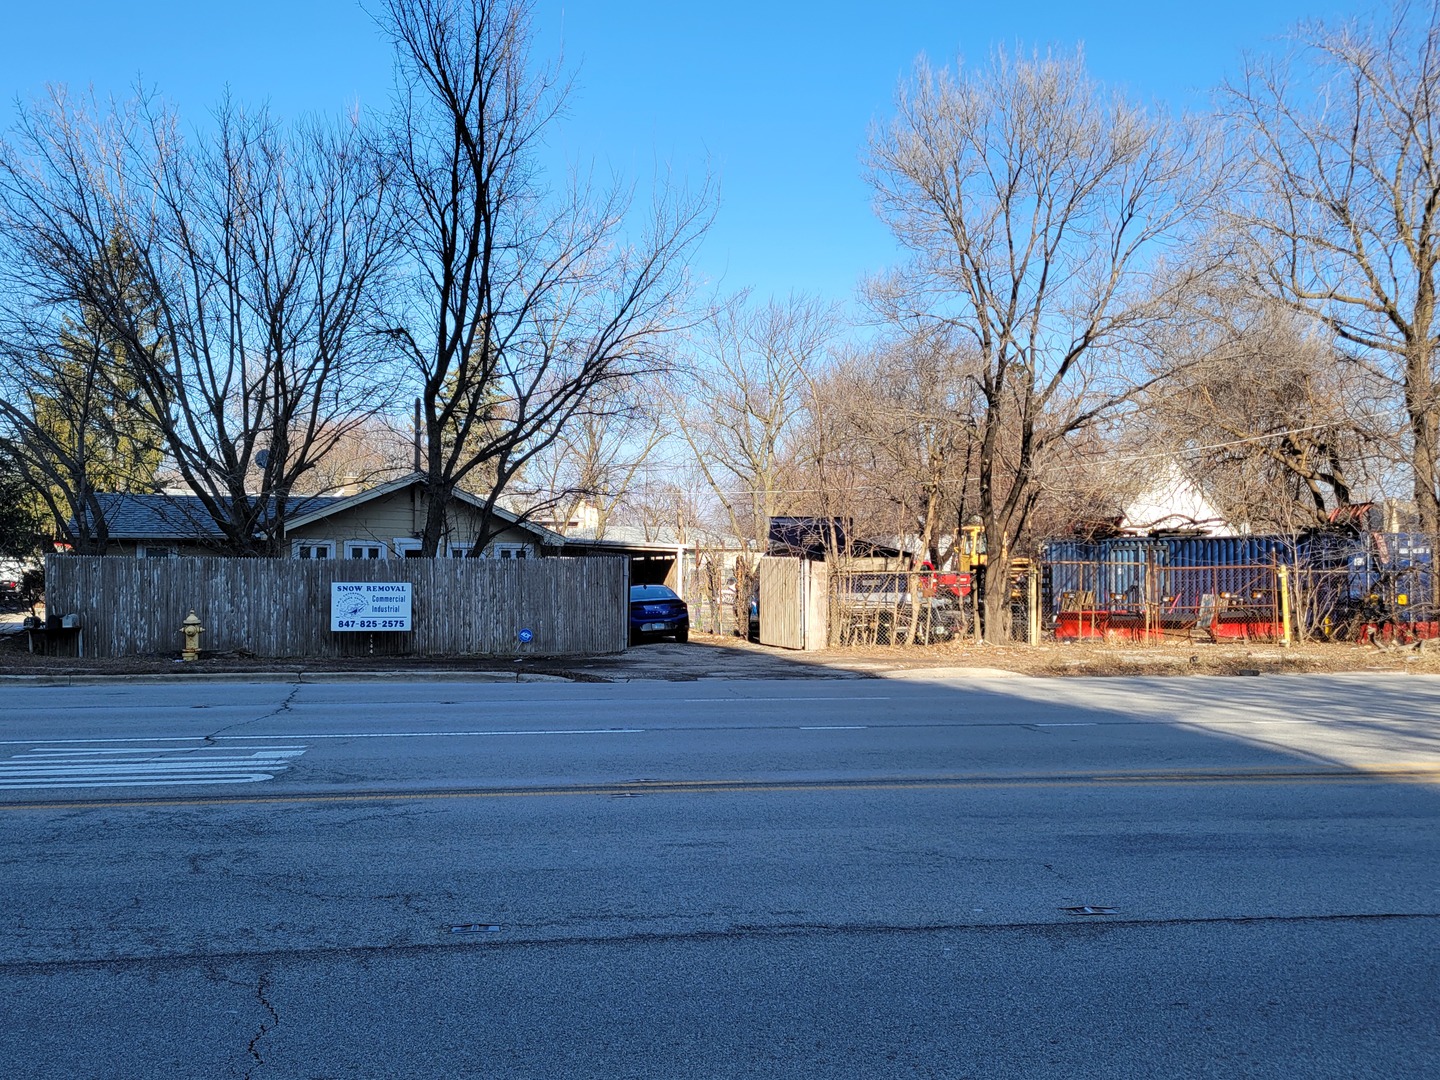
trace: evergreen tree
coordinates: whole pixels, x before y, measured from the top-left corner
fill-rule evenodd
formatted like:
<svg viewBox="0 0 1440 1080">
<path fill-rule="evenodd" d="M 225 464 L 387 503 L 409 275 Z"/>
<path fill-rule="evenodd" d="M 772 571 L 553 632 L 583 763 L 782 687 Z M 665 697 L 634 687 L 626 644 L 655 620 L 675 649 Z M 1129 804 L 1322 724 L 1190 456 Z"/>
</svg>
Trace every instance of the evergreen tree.
<svg viewBox="0 0 1440 1080">
<path fill-rule="evenodd" d="M 162 430 L 140 403 L 135 372 L 140 363 L 154 363 L 158 342 L 155 305 L 139 288 L 140 277 L 134 255 L 114 236 L 107 257 L 121 270 L 128 316 L 153 329 L 147 337 L 155 344 L 151 357 L 137 358 L 92 307 L 82 305 L 78 319 L 66 319 L 55 350 L 38 366 L 39 377 L 31 396 L 34 420 L 56 446 L 63 447 L 82 467 L 85 487 L 98 492 L 152 492 L 162 457 Z"/>
<path fill-rule="evenodd" d="M 162 458 L 162 429 L 136 391 L 138 359 L 109 328 L 114 323 L 91 306 L 78 303 L 57 327 L 32 323 L 5 343 L 5 392 L 0 397 L 0 449 L 12 474 L 30 492 L 30 504 L 53 518 L 53 533 L 82 553 L 98 553 L 104 549 L 107 532 L 96 492 L 145 492 L 153 490 Z M 123 270 L 126 317 L 147 328 L 144 342 L 158 342 L 156 305 L 140 286 L 141 276 L 134 255 L 114 236 L 102 258 Z M 158 343 L 147 364 L 163 354 Z"/>
<path fill-rule="evenodd" d="M 39 511 L 34 493 L 29 490 L 15 461 L 6 454 L 0 453 L 0 558 L 25 558 L 38 553 L 43 530 L 43 514 Z"/>
</svg>

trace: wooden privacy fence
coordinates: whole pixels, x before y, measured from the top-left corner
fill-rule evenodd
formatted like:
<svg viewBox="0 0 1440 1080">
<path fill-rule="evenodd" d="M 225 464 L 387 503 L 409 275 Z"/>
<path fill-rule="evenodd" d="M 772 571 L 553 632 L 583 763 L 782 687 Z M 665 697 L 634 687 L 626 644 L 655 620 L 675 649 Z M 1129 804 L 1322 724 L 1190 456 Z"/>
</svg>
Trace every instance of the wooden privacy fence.
<svg viewBox="0 0 1440 1080">
<path fill-rule="evenodd" d="M 828 600 L 828 568 L 826 563 L 788 557 L 766 556 L 759 559 L 759 639 L 762 644 L 798 650 L 817 650 L 826 647 L 829 621 Z"/>
<path fill-rule="evenodd" d="M 220 558 L 141 559 L 60 555 L 46 558 L 46 603 L 49 616 L 79 615 L 78 651 L 97 658 L 178 653 L 183 642 L 179 627 L 192 609 L 206 628 L 201 647 L 206 653 L 247 652 L 266 657 L 320 657 L 378 655 L 568 655 L 622 652 L 628 641 L 628 563 L 622 558 L 315 560 Z M 409 582 L 412 587 L 412 631 L 331 632 L 331 582 Z"/>
</svg>

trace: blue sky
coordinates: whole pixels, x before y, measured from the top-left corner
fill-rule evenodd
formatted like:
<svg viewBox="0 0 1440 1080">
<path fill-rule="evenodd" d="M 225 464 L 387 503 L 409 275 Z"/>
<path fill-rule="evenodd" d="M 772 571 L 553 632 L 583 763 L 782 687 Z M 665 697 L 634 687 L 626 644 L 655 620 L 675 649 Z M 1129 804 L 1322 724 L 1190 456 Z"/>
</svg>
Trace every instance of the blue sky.
<svg viewBox="0 0 1440 1080">
<path fill-rule="evenodd" d="M 1030 0 L 1010 7 L 990 2 L 912 0 L 895 5 L 851 0 L 731 0 L 724 4 L 664 3 L 654 0 L 536 0 L 537 58 L 563 51 L 578 83 L 552 145 L 556 159 L 643 181 L 666 169 L 682 179 L 714 171 L 723 191 L 717 220 L 695 264 L 699 275 L 727 290 L 753 286 L 761 295 L 801 290 L 848 302 L 862 275 L 882 269 L 897 257 L 883 224 L 874 217 L 859 165 L 870 123 L 887 115 L 896 85 L 921 52 L 935 61 L 980 60 L 996 45 L 1083 45 L 1093 74 L 1138 96 L 1188 108 L 1205 108 L 1209 89 L 1235 67 L 1242 49 L 1267 49 L 1301 18 L 1344 18 L 1373 6 L 1349 0 L 1216 0 L 1204 4 Z M 241 5 L 202 0 L 51 0 L 33 3 L 5 0 L 0 49 L 0 90 L 8 101 L 37 95 L 49 81 L 123 95 L 139 75 L 166 93 L 196 125 L 227 87 L 243 102 L 267 101 L 282 115 L 335 112 L 356 101 L 379 110 L 386 105 L 391 77 L 389 51 L 360 5 L 350 0 L 249 0 Z"/>
</svg>

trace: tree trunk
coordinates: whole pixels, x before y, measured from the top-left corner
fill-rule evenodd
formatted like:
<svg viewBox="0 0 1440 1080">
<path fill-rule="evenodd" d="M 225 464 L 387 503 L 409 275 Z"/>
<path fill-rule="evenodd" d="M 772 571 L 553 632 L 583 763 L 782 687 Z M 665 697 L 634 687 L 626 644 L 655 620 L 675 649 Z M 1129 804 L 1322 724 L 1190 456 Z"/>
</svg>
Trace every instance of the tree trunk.
<svg viewBox="0 0 1440 1080">
<path fill-rule="evenodd" d="M 444 490 L 432 480 L 427 486 L 425 523 L 421 538 L 421 556 L 430 558 L 439 557 L 443 554 L 440 549 L 445 537 L 445 526 L 450 492 Z"/>
<path fill-rule="evenodd" d="M 1431 344 L 1427 337 L 1417 337 L 1411 341 L 1407 356 L 1406 403 L 1413 442 L 1412 454 L 1414 495 L 1421 531 L 1432 536 L 1440 530 L 1440 502 L 1437 498 L 1437 426 L 1437 412 L 1434 381 L 1431 372 Z"/>
</svg>

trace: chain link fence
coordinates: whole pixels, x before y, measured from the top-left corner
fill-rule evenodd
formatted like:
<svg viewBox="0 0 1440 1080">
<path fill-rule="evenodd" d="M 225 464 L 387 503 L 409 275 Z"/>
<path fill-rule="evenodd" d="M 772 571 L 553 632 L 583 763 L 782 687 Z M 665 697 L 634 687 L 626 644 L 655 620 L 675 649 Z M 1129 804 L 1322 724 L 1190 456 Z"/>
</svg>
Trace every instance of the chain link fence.
<svg viewBox="0 0 1440 1080">
<path fill-rule="evenodd" d="M 1028 570 L 1013 576 L 1002 611 L 1010 641 L 1043 640 L 1157 645 L 1176 642 L 1411 641 L 1440 637 L 1440 578 L 1431 571 L 1436 538 L 1415 534 L 1370 534 L 1318 538 L 1301 542 L 1262 537 L 1225 540 L 1136 541 L 1115 545 L 1103 557 L 1046 558 L 1036 566 L 1033 589 Z M 984 616 L 975 607 L 984 583 L 963 573 L 842 568 L 837 565 L 830 575 L 828 643 L 832 646 L 922 646 L 977 640 Z M 753 636 L 757 627 L 754 571 L 740 558 L 700 565 L 687 590 L 695 629 L 724 635 Z"/>
<path fill-rule="evenodd" d="M 1279 642 L 1285 635 L 1281 574 L 1279 565 L 1253 565 L 1178 567 L 1146 562 L 1079 562 L 1055 561 L 1044 565 L 1046 608 L 1050 613 L 1049 628 L 1057 641 L 1092 641 L 1155 645 L 1178 641 L 1238 641 Z"/>
<path fill-rule="evenodd" d="M 1440 602 L 1435 593 L 1437 583 L 1428 562 L 1400 566 L 1356 559 L 1343 566 L 1302 566 L 1295 571 L 1293 588 L 1296 632 L 1300 640 L 1357 642 L 1386 641 L 1410 642 L 1440 637 Z"/>
<path fill-rule="evenodd" d="M 692 631 L 723 636 L 753 636 L 752 602 L 758 579 L 748 557 L 731 551 L 712 551 L 702 549 L 691 556 L 685 577 L 684 598 L 689 606 Z"/>
<path fill-rule="evenodd" d="M 833 646 L 898 646 L 931 645 L 969 639 L 973 635 L 975 596 L 968 583 L 960 584 L 956 575 L 899 571 L 849 570 L 831 574 L 829 602 L 829 643 Z"/>
</svg>

